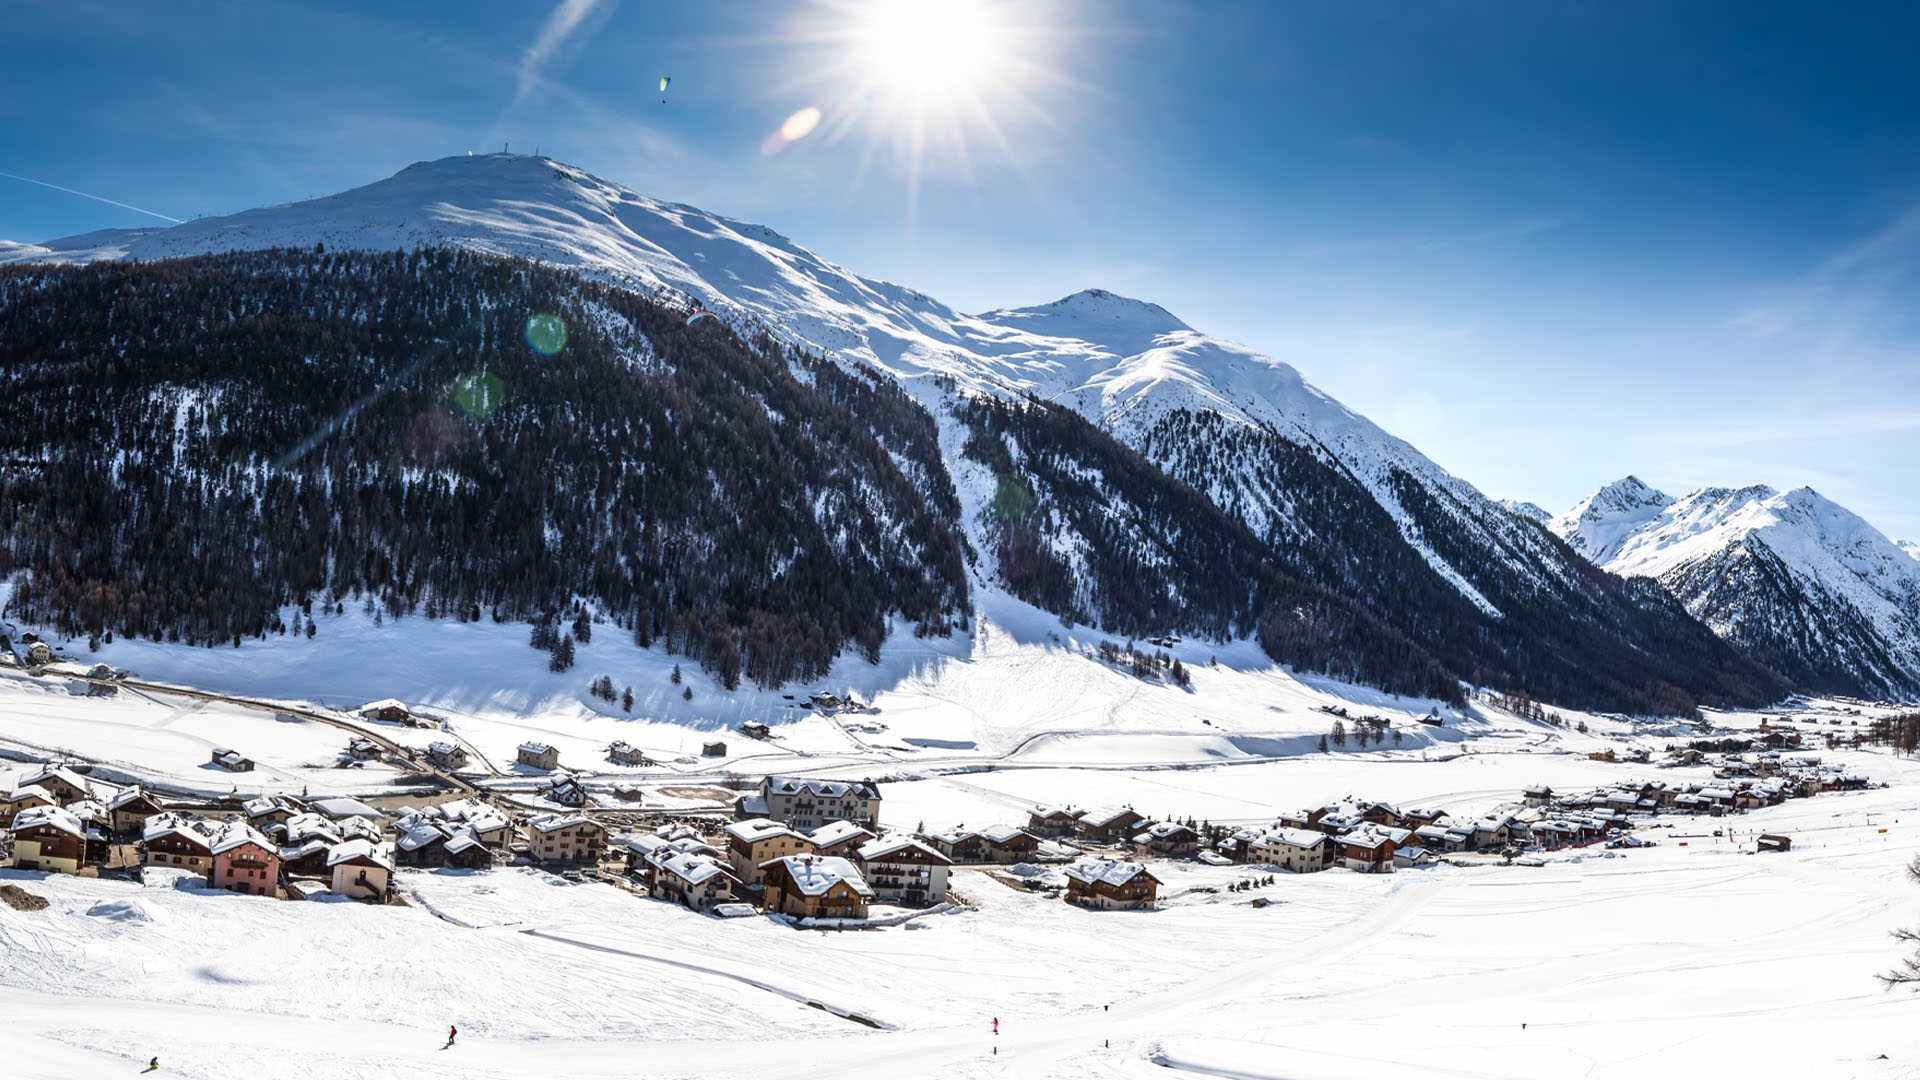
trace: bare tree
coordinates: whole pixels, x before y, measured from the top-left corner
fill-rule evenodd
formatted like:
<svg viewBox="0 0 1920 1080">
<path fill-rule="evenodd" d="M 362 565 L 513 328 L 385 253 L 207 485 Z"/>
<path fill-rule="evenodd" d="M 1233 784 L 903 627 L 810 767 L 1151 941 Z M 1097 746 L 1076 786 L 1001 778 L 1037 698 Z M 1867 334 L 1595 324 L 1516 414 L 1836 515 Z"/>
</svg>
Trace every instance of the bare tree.
<svg viewBox="0 0 1920 1080">
<path fill-rule="evenodd" d="M 1894 970 L 1877 976 L 1888 989 L 1904 985 L 1915 986 L 1920 990 L 1920 929 L 1902 928 L 1892 932 L 1896 940 L 1917 946 L 1913 954 L 1902 960 Z M 1916 856 L 1908 865 L 1908 874 L 1916 883 L 1920 883 L 1920 856 Z"/>
</svg>

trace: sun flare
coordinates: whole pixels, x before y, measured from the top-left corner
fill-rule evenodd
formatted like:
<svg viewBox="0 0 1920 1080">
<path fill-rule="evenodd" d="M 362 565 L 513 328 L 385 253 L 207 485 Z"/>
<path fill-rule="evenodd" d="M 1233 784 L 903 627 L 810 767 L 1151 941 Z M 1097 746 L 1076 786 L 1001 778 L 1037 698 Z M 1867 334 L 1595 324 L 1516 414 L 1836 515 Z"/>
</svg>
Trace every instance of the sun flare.
<svg viewBox="0 0 1920 1080">
<path fill-rule="evenodd" d="M 858 40 L 877 89 L 887 94 L 901 94 L 920 99 L 942 99 L 974 92 L 991 83 L 1006 45 L 994 8 L 981 0 L 876 0 L 865 14 Z"/>
</svg>

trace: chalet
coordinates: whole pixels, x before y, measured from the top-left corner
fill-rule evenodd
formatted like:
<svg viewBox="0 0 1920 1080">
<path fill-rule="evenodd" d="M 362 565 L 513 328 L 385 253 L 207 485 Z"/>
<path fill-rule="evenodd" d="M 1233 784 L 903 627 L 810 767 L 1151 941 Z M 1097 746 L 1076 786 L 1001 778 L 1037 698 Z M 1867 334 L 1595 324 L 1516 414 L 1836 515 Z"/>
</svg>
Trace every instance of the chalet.
<svg viewBox="0 0 1920 1080">
<path fill-rule="evenodd" d="M 1791 838 L 1781 834 L 1763 834 L 1756 840 L 1756 850 L 1763 852 L 1788 852 L 1791 848 Z"/>
<path fill-rule="evenodd" d="M 806 919 L 866 919 L 873 891 L 851 862 L 843 858 L 808 855 L 790 855 L 770 860 L 759 867 L 765 886 L 763 905 L 765 911 Z"/>
<path fill-rule="evenodd" d="M 951 860 L 921 841 L 897 836 L 868 841 L 857 850 L 856 863 L 878 900 L 910 906 L 926 906 L 943 901 L 947 894 Z"/>
<path fill-rule="evenodd" d="M 469 764 L 470 758 L 464 747 L 451 742 L 438 740 L 430 743 L 427 750 L 427 758 L 430 764 L 445 771 L 455 771 L 465 768 Z"/>
<path fill-rule="evenodd" d="M 544 793 L 547 798 L 562 806 L 574 808 L 584 807 L 588 801 L 588 793 L 576 778 L 563 772 L 550 777 Z"/>
<path fill-rule="evenodd" d="M 549 814 L 533 818 L 528 824 L 530 849 L 533 856 L 543 861 L 577 862 L 597 862 L 606 852 L 606 830 L 602 825 L 582 815 Z"/>
<path fill-rule="evenodd" d="M 740 724 L 740 731 L 748 737 L 757 740 L 765 740 L 769 738 L 771 733 L 769 726 L 765 723 L 754 721 L 750 721 Z"/>
<path fill-rule="evenodd" d="M 262 796 L 242 803 L 242 810 L 249 824 L 258 829 L 263 829 L 275 825 L 283 825 L 295 815 L 305 812 L 305 807 L 293 799 L 283 796 Z"/>
<path fill-rule="evenodd" d="M 972 864 L 988 862 L 990 857 L 989 843 L 980 833 L 969 830 L 958 829 L 926 834 L 924 840 L 955 864 Z"/>
<path fill-rule="evenodd" d="M 872 830 L 878 828 L 881 796 L 877 786 L 869 781 L 844 781 L 775 776 L 762 778 L 758 794 L 765 800 L 767 818 L 803 830 L 815 828 L 830 821 L 844 819 Z"/>
<path fill-rule="evenodd" d="M 472 799 L 456 799 L 425 809 L 410 817 L 404 817 L 395 825 L 403 829 L 423 821 L 435 824 L 451 834 L 463 830 L 470 833 L 482 844 L 490 848 L 506 847 L 514 837 L 513 827 L 506 815 L 492 805 Z"/>
<path fill-rule="evenodd" d="M 1029 860 L 1036 856 L 1040 842 L 1039 838 L 1015 826 L 1007 825 L 995 825 L 981 830 L 978 835 L 986 842 L 986 857 L 988 861 L 1000 864 L 1012 864 Z"/>
<path fill-rule="evenodd" d="M 344 841 L 332 849 L 327 858 L 333 893 L 350 898 L 383 901 L 390 892 L 393 867 L 391 859 L 372 842 L 364 839 Z"/>
<path fill-rule="evenodd" d="M 1249 847 L 1249 861 L 1275 866 L 1294 873 L 1316 872 L 1328 868 L 1339 847 L 1322 832 L 1311 829 L 1279 827 L 1257 835 Z"/>
<path fill-rule="evenodd" d="M 28 645 L 27 652 L 27 660 L 30 665 L 39 666 L 51 663 L 53 659 L 53 653 L 51 647 L 44 642 L 36 641 Z"/>
<path fill-rule="evenodd" d="M 281 846 L 278 853 L 284 873 L 289 879 L 300 878 L 319 878 L 328 876 L 327 859 L 333 847 L 339 842 L 337 838 L 310 836 L 298 843 Z"/>
<path fill-rule="evenodd" d="M 702 755 L 708 757 L 725 757 L 727 753 L 727 748 L 724 741 L 703 742 L 702 749 Z"/>
<path fill-rule="evenodd" d="M 631 766 L 648 766 L 653 764 L 643 752 L 622 741 L 617 741 L 609 745 L 606 756 L 612 763 Z"/>
<path fill-rule="evenodd" d="M 1142 864 L 1112 860 L 1089 860 L 1077 863 L 1064 871 L 1067 881 L 1065 900 L 1070 903 L 1098 910 L 1152 909 L 1155 905 L 1160 882 Z"/>
<path fill-rule="evenodd" d="M 1360 804 L 1361 820 L 1366 823 L 1399 828 L 1403 813 L 1393 804 L 1381 802 L 1364 802 Z"/>
<path fill-rule="evenodd" d="M 1200 836 L 1194 829 L 1176 822 L 1160 822 L 1133 836 L 1132 842 L 1137 853 L 1144 855 L 1149 854 L 1165 857 L 1182 857 L 1196 854 L 1200 846 Z"/>
<path fill-rule="evenodd" d="M 1512 840 L 1514 817 L 1511 811 L 1498 811 L 1472 822 L 1470 845 L 1474 850 L 1492 850 L 1506 847 Z"/>
<path fill-rule="evenodd" d="M 44 789 L 63 807 L 85 799 L 102 798 L 110 799 L 119 790 L 111 785 L 104 785 L 83 776 L 67 767 L 54 765 L 44 767 L 18 781 L 16 790 L 37 787 Z"/>
<path fill-rule="evenodd" d="M 1403 811 L 1399 820 L 1392 823 L 1399 827 L 1416 830 L 1447 817 L 1446 811 L 1436 806 L 1410 807 Z"/>
<path fill-rule="evenodd" d="M 394 846 L 394 860 L 397 865 L 426 869 L 449 867 L 461 869 L 486 869 L 492 865 L 492 853 L 482 841 L 465 827 L 419 822 L 402 831 Z"/>
<path fill-rule="evenodd" d="M 1522 800 L 1524 805 L 1530 807 L 1543 807 L 1551 804 L 1554 797 L 1553 789 L 1547 785 L 1530 785 L 1522 791 Z"/>
<path fill-rule="evenodd" d="M 1041 805 L 1036 807 L 1030 812 L 1027 831 L 1035 836 L 1046 837 L 1068 837 L 1073 835 L 1080 823 L 1081 812 L 1058 806 Z"/>
<path fill-rule="evenodd" d="M 9 828 L 13 865 L 16 869 L 47 872 L 76 873 L 87 860 L 88 828 L 76 815 L 61 807 L 44 805 L 20 809 Z"/>
<path fill-rule="evenodd" d="M 55 795 L 42 785 L 21 786 L 6 796 L 0 796 L 0 827 L 9 826 L 17 814 L 26 810 L 41 807 L 59 807 L 61 804 Z"/>
<path fill-rule="evenodd" d="M 1413 841 L 1431 851 L 1452 853 L 1470 850 L 1472 842 L 1472 830 L 1470 825 L 1456 823 L 1450 818 L 1443 818 L 1431 824 L 1413 830 Z"/>
<path fill-rule="evenodd" d="M 212 862 L 212 830 L 206 822 L 177 813 L 163 813 L 149 816 L 144 823 L 139 853 L 143 866 L 179 868 L 202 874 L 209 873 Z"/>
<path fill-rule="evenodd" d="M 1239 828 L 1222 838 L 1213 845 L 1213 850 L 1231 863 L 1242 864 L 1253 861 L 1252 846 L 1255 840 L 1262 834 L 1262 830 L 1255 828 Z"/>
<path fill-rule="evenodd" d="M 809 834 L 817 854 L 831 856 L 850 857 L 860 845 L 875 838 L 875 834 L 860 826 L 847 821 L 833 821 L 814 830 Z"/>
<path fill-rule="evenodd" d="M 535 741 L 528 741 L 518 745 L 516 755 L 516 764 L 543 770 L 553 770 L 558 765 L 558 750 L 550 745 Z"/>
<path fill-rule="evenodd" d="M 231 772 L 249 772 L 254 770 L 254 763 L 249 759 L 232 750 L 224 748 L 216 748 L 211 751 L 210 758 L 211 764 Z"/>
<path fill-rule="evenodd" d="M 1347 868 L 1361 872 L 1392 872 L 1395 865 L 1394 857 L 1396 848 L 1407 842 L 1411 834 L 1408 830 L 1369 824 L 1334 839 L 1341 848 L 1341 855 Z"/>
<path fill-rule="evenodd" d="M 359 715 L 363 718 L 382 722 L 403 724 L 413 726 L 413 718 L 405 705 L 396 699 L 389 698 L 369 703 L 359 710 Z"/>
<path fill-rule="evenodd" d="M 666 851 L 652 864 L 651 895 L 672 900 L 694 911 L 708 911 L 718 904 L 733 902 L 738 881 L 725 864 L 709 856 Z"/>
<path fill-rule="evenodd" d="M 1135 833 L 1145 819 L 1129 806 L 1109 806 L 1086 811 L 1079 819 L 1076 828 L 1076 835 L 1082 839 L 1098 843 L 1121 843 Z"/>
<path fill-rule="evenodd" d="M 761 867 L 771 860 L 794 855 L 810 855 L 815 853 L 815 843 L 807 836 L 778 822 L 763 818 L 739 822 L 727 826 L 728 860 L 735 877 L 744 885 L 755 886 L 762 884 Z"/>
<path fill-rule="evenodd" d="M 348 742 L 345 755 L 348 759 L 356 761 L 365 761 L 377 759 L 381 752 L 380 746 L 369 739 L 362 736 L 354 736 Z"/>
<path fill-rule="evenodd" d="M 212 888 L 271 898 L 277 894 L 282 865 L 278 848 L 253 826 L 243 822 L 233 822 L 225 825 L 212 837 L 211 847 L 212 857 L 208 883 Z"/>
</svg>

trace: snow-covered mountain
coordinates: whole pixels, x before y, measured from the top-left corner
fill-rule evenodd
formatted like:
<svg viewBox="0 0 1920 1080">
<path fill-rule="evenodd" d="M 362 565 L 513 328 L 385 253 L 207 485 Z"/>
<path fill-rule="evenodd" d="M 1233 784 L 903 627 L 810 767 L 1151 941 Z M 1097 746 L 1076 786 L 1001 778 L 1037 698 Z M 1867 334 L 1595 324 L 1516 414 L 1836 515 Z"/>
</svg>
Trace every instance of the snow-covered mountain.
<svg viewBox="0 0 1920 1080">
<path fill-rule="evenodd" d="M 1074 499 L 1126 503 L 1124 471 L 1109 460 L 1090 488 L 1087 459 L 1042 483 L 1042 461 L 1065 437 L 1058 431 L 1000 431 L 962 421 L 966 398 L 1053 402 L 1092 423 L 1239 522 L 1288 571 L 1361 604 L 1472 682 L 1525 683 L 1575 704 L 1625 708 L 1648 703 L 1615 693 L 1623 684 L 1685 686 L 1708 697 L 1770 693 L 1771 677 L 1727 655 L 1712 661 L 1726 676 L 1652 668 L 1694 656 L 1693 628 L 1658 596 L 1603 580 L 1554 540 L 1308 382 L 1286 363 L 1191 328 L 1161 307 L 1094 289 L 1039 306 L 968 315 L 908 288 L 859 276 L 760 226 L 648 198 L 564 164 L 537 157 L 489 154 L 418 163 L 385 180 L 334 196 L 151 230 L 121 230 L 0 249 L 0 262 L 149 259 L 267 248 L 393 250 L 445 246 L 542 261 L 682 306 L 700 304 L 743 333 L 765 331 L 781 341 L 893 377 L 933 415 L 975 546 L 993 552 L 1001 540 L 984 522 L 1014 479 L 1031 490 L 1015 502 L 1037 501 L 1040 556 L 1059 558 L 1069 571 L 1089 566 L 1119 524 L 1129 543 L 1155 543 L 1136 523 L 1163 512 L 1054 514 Z M 1099 604 L 1066 588 L 1057 606 L 1079 618 L 1101 619 Z"/>
<path fill-rule="evenodd" d="M 1552 519 L 1553 515 L 1538 505 L 1530 501 L 1507 499 L 1500 499 L 1499 503 L 1503 508 L 1518 516 L 1544 525 Z"/>
<path fill-rule="evenodd" d="M 1771 666 L 1810 687 L 1882 698 L 1920 695 L 1920 561 L 1856 515 L 1807 487 L 1780 492 L 1765 486 L 1702 489 L 1676 500 L 1631 477 L 1603 487 L 1551 522 L 1549 527 L 1576 549 L 1614 573 L 1660 579 L 1700 619 Z"/>
</svg>

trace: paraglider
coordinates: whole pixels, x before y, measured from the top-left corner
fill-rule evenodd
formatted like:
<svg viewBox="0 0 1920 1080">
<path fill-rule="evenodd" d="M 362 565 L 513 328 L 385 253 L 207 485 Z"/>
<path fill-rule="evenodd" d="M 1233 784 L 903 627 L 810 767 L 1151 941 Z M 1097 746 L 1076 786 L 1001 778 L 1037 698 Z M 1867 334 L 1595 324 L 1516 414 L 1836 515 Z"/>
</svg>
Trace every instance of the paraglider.
<svg viewBox="0 0 1920 1080">
<path fill-rule="evenodd" d="M 659 80 L 659 90 L 662 95 L 661 104 L 666 104 L 665 94 L 671 81 L 671 77 L 662 75 Z"/>
<path fill-rule="evenodd" d="M 684 325 L 690 327 L 697 320 L 703 317 L 712 318 L 718 321 L 718 317 L 713 313 L 704 309 L 696 311 L 688 317 Z"/>
</svg>

